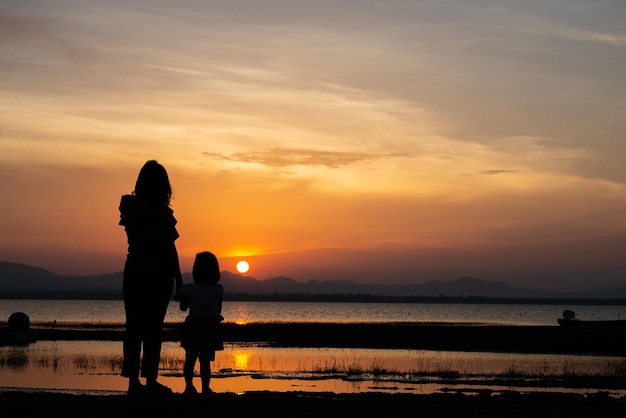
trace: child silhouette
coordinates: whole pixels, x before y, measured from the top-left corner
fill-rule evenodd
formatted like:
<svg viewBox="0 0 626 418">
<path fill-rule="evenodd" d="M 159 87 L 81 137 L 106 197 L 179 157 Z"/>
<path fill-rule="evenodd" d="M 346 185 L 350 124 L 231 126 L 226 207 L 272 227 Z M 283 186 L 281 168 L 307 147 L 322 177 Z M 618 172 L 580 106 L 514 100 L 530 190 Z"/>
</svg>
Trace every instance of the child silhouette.
<svg viewBox="0 0 626 418">
<path fill-rule="evenodd" d="M 194 395 L 198 393 L 193 384 L 195 361 L 199 358 L 202 395 L 211 394 L 210 384 L 211 372 L 210 362 L 215 360 L 215 350 L 224 350 L 220 327 L 220 323 L 225 319 L 221 316 L 224 287 L 219 283 L 220 279 L 219 263 L 215 255 L 210 252 L 201 252 L 196 255 L 192 271 L 194 282 L 182 285 L 179 290 L 179 302 L 181 311 L 190 310 L 184 322 L 181 341 L 181 345 L 185 350 L 184 377 L 186 386 L 183 394 Z"/>
</svg>

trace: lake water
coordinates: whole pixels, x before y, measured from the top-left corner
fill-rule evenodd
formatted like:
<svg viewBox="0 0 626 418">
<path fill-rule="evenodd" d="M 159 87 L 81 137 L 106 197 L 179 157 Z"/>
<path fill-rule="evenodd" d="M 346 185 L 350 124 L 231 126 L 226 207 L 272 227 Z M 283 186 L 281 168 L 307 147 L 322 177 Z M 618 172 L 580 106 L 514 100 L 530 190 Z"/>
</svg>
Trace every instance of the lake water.
<svg viewBox="0 0 626 418">
<path fill-rule="evenodd" d="M 478 375 L 501 374 L 514 370 L 530 375 L 576 373 L 605 373 L 623 365 L 623 358 L 592 356 L 415 350 L 312 348 L 277 348 L 251 344 L 226 344 L 224 351 L 218 352 L 212 367 L 214 375 L 210 386 L 217 392 L 239 392 L 257 390 L 288 391 L 326 391 L 346 393 L 357 393 L 369 391 L 431 393 L 468 384 L 474 389 L 509 390 L 513 388 L 481 384 Z M 549 325 L 558 327 L 556 320 L 565 308 L 574 310 L 579 319 L 616 319 L 626 315 L 626 306 L 505 305 L 393 303 L 262 302 L 245 302 L 225 301 L 222 314 L 227 322 L 245 323 L 262 322 L 436 322 L 504 324 L 509 325 Z M 11 388 L 33 388 L 51 390 L 92 391 L 125 391 L 127 380 L 119 376 L 121 360 L 121 341 L 38 341 L 24 346 L 0 347 L 0 390 Z M 33 324 L 53 323 L 64 324 L 124 324 L 123 301 L 47 300 L 6 300 L 0 300 L 0 321 L 7 321 L 12 312 L 26 312 Z M 184 388 L 182 373 L 183 350 L 177 342 L 165 342 L 163 346 L 160 380 L 180 393 Z M 454 383 L 392 378 L 367 372 L 377 369 L 407 373 L 430 373 L 452 370 L 471 377 Z M 181 322 L 186 315 L 172 301 L 166 318 L 166 322 Z M 595 389 L 557 389 L 561 391 L 587 393 Z M 626 390 L 616 390 L 616 396 L 625 396 Z M 339 371 L 329 378 L 328 370 Z M 521 391 L 532 389 L 515 387 Z"/>
<path fill-rule="evenodd" d="M 272 302 L 224 301 L 223 314 L 226 322 L 246 323 L 251 322 L 373 322 L 377 323 L 394 322 L 431 322 L 480 323 L 514 325 L 557 325 L 557 318 L 561 316 L 564 309 L 575 310 L 577 318 L 588 320 L 608 320 L 626 318 L 626 305 L 566 305 L 501 304 L 400 303 L 355 303 L 333 302 Z M 124 324 L 124 309 L 122 300 L 24 300 L 0 299 L 0 321 L 6 321 L 11 313 L 19 311 L 26 313 L 33 324 L 57 321 L 59 323 Z M 177 303 L 171 301 L 167 313 L 166 322 L 182 322 L 187 314 L 178 309 Z"/>
</svg>

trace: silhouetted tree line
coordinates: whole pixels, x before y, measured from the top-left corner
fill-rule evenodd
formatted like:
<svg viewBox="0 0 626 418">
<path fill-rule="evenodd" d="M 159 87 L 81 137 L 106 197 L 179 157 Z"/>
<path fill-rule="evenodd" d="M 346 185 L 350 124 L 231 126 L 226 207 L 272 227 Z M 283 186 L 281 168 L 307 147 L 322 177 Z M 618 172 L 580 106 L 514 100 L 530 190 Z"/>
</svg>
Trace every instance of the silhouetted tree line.
<svg viewBox="0 0 626 418">
<path fill-rule="evenodd" d="M 343 302 L 366 303 L 444 303 L 475 304 L 528 304 L 579 305 L 626 305 L 626 298 L 609 298 L 605 299 L 595 298 L 508 298 L 465 295 L 451 296 L 442 294 L 437 296 L 395 296 L 360 294 L 322 294 L 288 293 L 256 294 L 244 293 L 231 293 L 225 292 L 224 301 L 264 301 L 307 302 L 334 302 L 339 303 Z M 0 294 L 0 299 L 58 299 L 81 300 L 122 300 L 121 292 L 45 292 L 29 291 L 27 292 L 12 292 L 5 294 Z"/>
<path fill-rule="evenodd" d="M 603 299 L 583 298 L 509 298 L 474 296 L 449 296 L 445 295 L 433 296 L 393 296 L 362 294 L 316 294 L 288 293 L 284 294 L 276 293 L 271 294 L 225 293 L 224 299 L 232 301 L 264 301 L 325 302 L 394 303 L 449 303 L 472 304 L 531 304 L 580 305 L 626 305 L 626 298 Z"/>
</svg>

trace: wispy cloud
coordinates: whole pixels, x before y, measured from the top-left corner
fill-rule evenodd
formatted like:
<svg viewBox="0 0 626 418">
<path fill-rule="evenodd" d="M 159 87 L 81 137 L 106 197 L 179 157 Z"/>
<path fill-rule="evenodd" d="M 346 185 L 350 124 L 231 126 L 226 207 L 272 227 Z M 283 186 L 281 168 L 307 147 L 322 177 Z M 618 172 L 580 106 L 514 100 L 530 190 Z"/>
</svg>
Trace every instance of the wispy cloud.
<svg viewBox="0 0 626 418">
<path fill-rule="evenodd" d="M 493 169 L 489 170 L 485 170 L 480 172 L 480 174 L 489 175 L 493 175 L 511 173 L 515 173 L 518 171 L 516 170 L 510 170 L 496 169 Z"/>
<path fill-rule="evenodd" d="M 66 59 L 75 64 L 81 63 L 85 63 L 89 60 L 94 58 L 94 50 L 83 44 L 79 40 L 64 36 L 54 27 L 60 23 L 49 19 L 33 17 L 26 17 L 22 15 L 18 15 L 4 14 L 0 13 L 0 44 L 4 43 L 23 42 L 27 44 L 29 49 L 39 50 L 45 55 L 51 53 L 50 49 L 61 54 Z M 44 54 L 44 50 L 48 53 Z"/>
<path fill-rule="evenodd" d="M 359 162 L 377 160 L 375 159 L 386 158 L 395 154 L 380 155 L 369 153 L 347 152 L 328 151 L 311 149 L 290 149 L 279 148 L 270 150 L 257 152 L 240 152 L 229 154 L 210 152 L 203 152 L 204 157 L 225 161 L 259 164 L 274 168 L 279 168 L 299 166 L 324 166 L 328 168 L 336 168 L 353 164 Z"/>
<path fill-rule="evenodd" d="M 597 43 L 620 47 L 626 46 L 626 32 L 614 32 L 616 33 L 596 31 L 579 27 L 563 26 L 555 26 L 545 32 L 546 33 L 559 38 L 582 42 Z"/>
</svg>

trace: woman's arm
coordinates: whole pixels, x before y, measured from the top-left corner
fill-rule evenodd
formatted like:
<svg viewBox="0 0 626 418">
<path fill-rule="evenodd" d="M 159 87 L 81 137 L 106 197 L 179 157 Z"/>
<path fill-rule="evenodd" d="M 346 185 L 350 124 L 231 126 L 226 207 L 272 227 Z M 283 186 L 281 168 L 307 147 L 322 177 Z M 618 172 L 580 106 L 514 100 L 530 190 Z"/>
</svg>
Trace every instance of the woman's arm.
<svg viewBox="0 0 626 418">
<path fill-rule="evenodd" d="M 179 300 L 181 296 L 179 292 L 180 288 L 183 285 L 182 276 L 177 249 L 174 243 L 173 245 L 172 258 L 171 262 L 173 267 L 173 274 L 175 282 L 175 293 L 174 300 L 177 301 Z"/>
<path fill-rule="evenodd" d="M 177 293 L 179 302 L 179 307 L 181 311 L 186 311 L 189 307 L 189 303 L 187 298 L 185 294 L 179 293 Z"/>
</svg>

